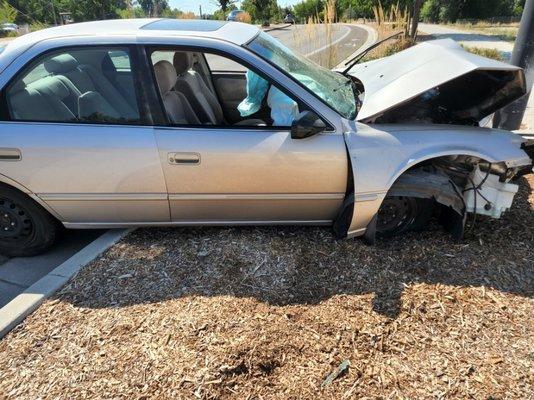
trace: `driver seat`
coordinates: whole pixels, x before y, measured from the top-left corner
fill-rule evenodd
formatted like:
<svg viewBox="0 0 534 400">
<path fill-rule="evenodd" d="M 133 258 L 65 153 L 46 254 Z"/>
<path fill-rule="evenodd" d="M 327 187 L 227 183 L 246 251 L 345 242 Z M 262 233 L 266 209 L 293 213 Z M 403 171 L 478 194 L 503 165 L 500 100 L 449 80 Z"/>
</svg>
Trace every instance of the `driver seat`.
<svg viewBox="0 0 534 400">
<path fill-rule="evenodd" d="M 177 91 L 182 93 L 186 96 L 201 122 L 202 124 L 217 125 L 227 125 L 222 108 L 217 97 L 206 84 L 203 78 L 194 68 L 194 60 L 193 53 L 187 52 L 175 52 L 173 60 L 174 67 L 177 78 L 175 87 Z M 257 119 L 247 119 L 238 122 L 234 125 L 259 126 L 265 126 L 266 124 L 263 120 Z"/>
</svg>

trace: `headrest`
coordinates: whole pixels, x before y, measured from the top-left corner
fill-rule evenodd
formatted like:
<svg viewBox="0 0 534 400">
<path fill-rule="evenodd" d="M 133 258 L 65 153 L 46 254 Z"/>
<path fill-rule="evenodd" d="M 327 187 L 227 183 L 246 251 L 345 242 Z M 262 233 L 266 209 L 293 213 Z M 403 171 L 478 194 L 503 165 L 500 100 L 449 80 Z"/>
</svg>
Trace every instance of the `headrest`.
<svg viewBox="0 0 534 400">
<path fill-rule="evenodd" d="M 194 62 L 193 58 L 193 54 L 188 52 L 175 52 L 173 60 L 174 67 L 178 75 L 179 75 L 187 71 L 193 67 Z"/>
<path fill-rule="evenodd" d="M 77 67 L 79 63 L 75 58 L 68 54 L 61 54 L 45 61 L 44 66 L 47 72 L 57 74 L 62 74 L 73 70 Z"/>
<path fill-rule="evenodd" d="M 154 69 L 156 78 L 160 91 L 162 95 L 168 92 L 173 88 L 175 84 L 177 79 L 177 75 L 175 70 L 173 66 L 170 62 L 165 60 L 161 60 L 154 65 Z"/>
<path fill-rule="evenodd" d="M 65 79 L 67 78 L 55 76 L 49 76 L 40 79 L 27 85 L 27 88 L 30 89 L 35 90 L 39 92 L 56 98 L 63 99 L 67 98 L 71 93 L 69 89 L 61 78 Z"/>
</svg>

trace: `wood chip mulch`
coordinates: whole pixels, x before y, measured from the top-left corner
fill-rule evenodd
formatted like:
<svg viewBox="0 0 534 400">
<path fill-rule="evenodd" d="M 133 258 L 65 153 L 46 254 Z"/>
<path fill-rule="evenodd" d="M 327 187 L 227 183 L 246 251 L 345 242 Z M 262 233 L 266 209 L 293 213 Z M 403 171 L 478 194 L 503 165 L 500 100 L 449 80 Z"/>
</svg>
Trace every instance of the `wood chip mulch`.
<svg viewBox="0 0 534 400">
<path fill-rule="evenodd" d="M 327 228 L 227 228 L 138 230 L 88 266 L 61 291 L 0 342 L 0 398 L 5 399 L 357 399 L 534 399 L 534 174 L 521 179 L 521 189 L 512 210 L 499 220 L 479 218 L 472 234 L 459 244 L 436 227 L 369 247 L 358 240 L 335 241 Z"/>
</svg>

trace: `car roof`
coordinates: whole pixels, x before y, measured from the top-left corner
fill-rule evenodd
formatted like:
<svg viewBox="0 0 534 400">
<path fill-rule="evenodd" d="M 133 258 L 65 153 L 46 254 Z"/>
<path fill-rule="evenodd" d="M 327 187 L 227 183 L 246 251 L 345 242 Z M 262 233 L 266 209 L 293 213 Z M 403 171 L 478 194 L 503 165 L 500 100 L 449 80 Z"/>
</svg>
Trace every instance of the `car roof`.
<svg viewBox="0 0 534 400">
<path fill-rule="evenodd" d="M 78 23 L 50 28 L 38 31 L 25 35 L 14 41 L 21 40 L 35 42 L 58 37 L 72 36 L 107 35 L 112 36 L 119 35 L 154 36 L 155 31 L 160 31 L 162 36 L 201 36 L 212 37 L 228 41 L 240 45 L 249 41 L 258 33 L 259 28 L 253 25 L 233 22 L 211 20 L 185 19 L 145 19 L 129 19 L 107 20 Z"/>
<path fill-rule="evenodd" d="M 72 37 L 80 37 L 97 36 L 101 37 L 132 36 L 143 38 L 148 38 L 176 36 L 205 37 L 227 41 L 239 45 L 245 44 L 257 35 L 260 29 L 254 25 L 235 22 L 208 20 L 196 20 L 153 18 L 141 18 L 139 19 L 127 19 L 107 20 L 77 23 L 44 29 L 21 36 L 10 42 L 4 50 L 0 58 L 0 72 L 16 57 L 37 43 L 50 39 Z"/>
</svg>

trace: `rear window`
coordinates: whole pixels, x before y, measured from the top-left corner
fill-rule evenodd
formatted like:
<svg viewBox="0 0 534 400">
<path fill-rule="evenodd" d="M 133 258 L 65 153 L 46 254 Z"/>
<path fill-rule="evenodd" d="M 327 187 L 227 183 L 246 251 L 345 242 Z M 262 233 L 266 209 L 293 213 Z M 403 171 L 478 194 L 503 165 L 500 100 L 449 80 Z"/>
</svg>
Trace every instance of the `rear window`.
<svg viewBox="0 0 534 400">
<path fill-rule="evenodd" d="M 131 73 L 118 75 L 117 72 L 130 68 L 130 57 L 128 48 L 84 47 L 79 49 L 61 50 L 44 55 L 28 65 L 21 76 L 16 78 L 6 90 L 6 96 L 10 119 L 16 121 L 75 122 L 113 124 L 140 124 L 140 118 L 135 91 L 135 84 Z M 116 70 L 110 71 L 104 70 L 102 61 L 108 57 L 116 64 Z"/>
</svg>

